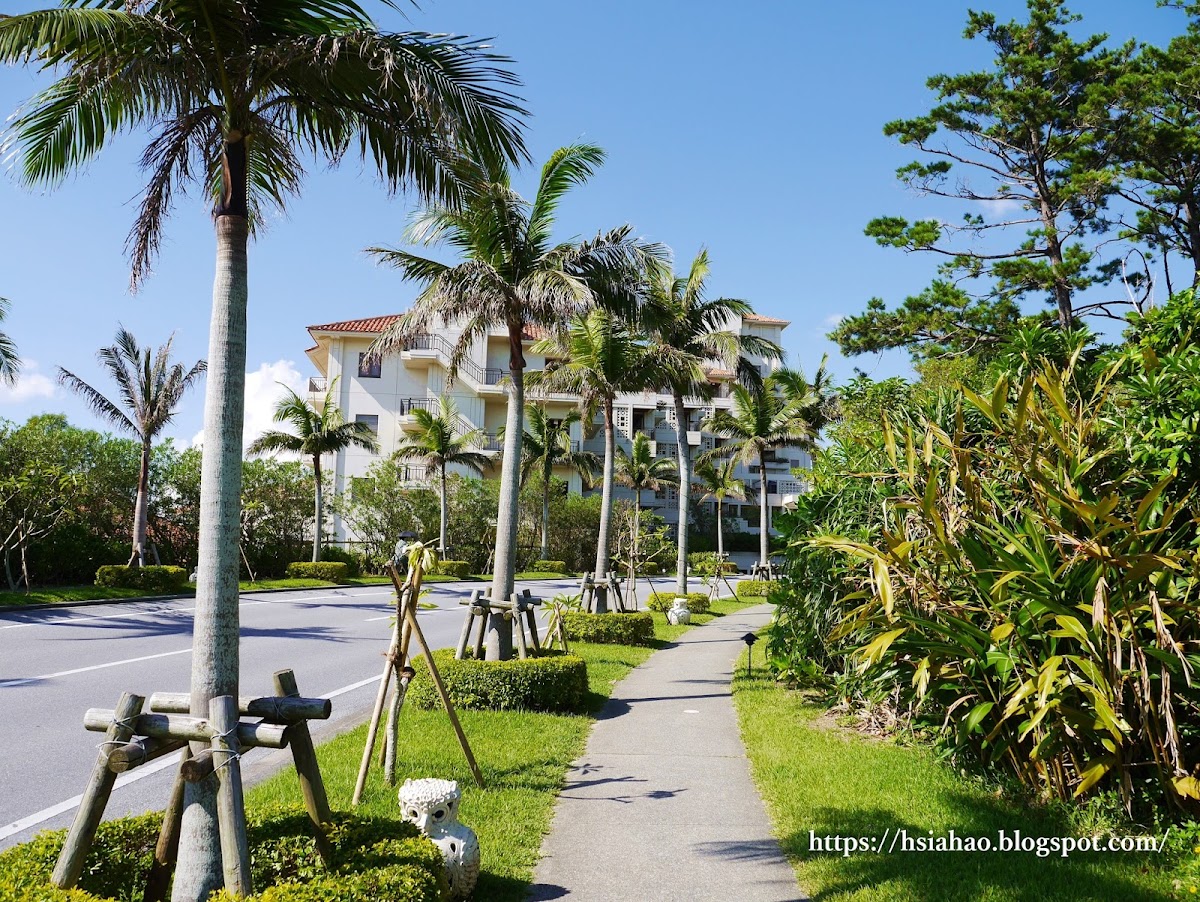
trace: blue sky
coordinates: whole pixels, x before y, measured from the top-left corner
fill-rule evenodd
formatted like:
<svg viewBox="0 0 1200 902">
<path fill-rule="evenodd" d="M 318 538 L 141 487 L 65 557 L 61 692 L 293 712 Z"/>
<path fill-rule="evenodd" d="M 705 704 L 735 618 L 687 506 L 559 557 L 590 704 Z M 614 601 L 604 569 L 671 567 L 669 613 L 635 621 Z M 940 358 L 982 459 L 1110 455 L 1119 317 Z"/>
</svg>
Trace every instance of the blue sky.
<svg viewBox="0 0 1200 902">
<path fill-rule="evenodd" d="M 713 261 L 712 293 L 746 298 L 762 313 L 793 321 L 785 333 L 789 362 L 811 371 L 825 353 L 841 378 L 860 368 L 877 377 L 908 372 L 903 353 L 843 359 L 825 335 L 840 316 L 856 312 L 875 294 L 894 302 L 928 284 L 935 261 L 877 247 L 861 233 L 870 218 L 887 213 L 953 217 L 957 211 L 906 195 L 892 173 L 911 156 L 881 134 L 883 122 L 929 108 L 928 75 L 972 70 L 987 62 L 985 48 L 960 37 L 969 7 L 987 8 L 1004 18 L 1022 15 L 1021 0 L 822 3 L 757 0 L 735 4 L 693 0 L 619 0 L 587 5 L 556 0 L 429 0 L 405 18 L 376 4 L 382 28 L 439 31 L 494 38 L 496 49 L 513 57 L 531 117 L 526 140 L 537 162 L 561 144 L 584 140 L 603 145 L 610 158 L 593 182 L 575 192 L 560 209 L 563 238 L 631 222 L 640 234 L 673 247 L 681 269 L 704 244 Z M 14 303 L 5 327 L 27 364 L 18 389 L 0 389 L 0 417 L 19 420 L 41 411 L 62 411 L 79 425 L 99 425 L 77 400 L 52 383 L 59 364 L 107 389 L 93 354 L 123 324 L 144 343 L 158 344 L 174 331 L 178 357 L 190 362 L 206 354 L 214 243 L 207 211 L 197 195 L 178 202 L 155 273 L 138 295 L 130 295 L 124 243 L 141 183 L 136 161 L 143 135 L 122 137 L 83 173 L 52 192 L 23 190 L 9 172 L 0 177 L 0 293 Z M 388 197 L 354 164 L 332 171 L 313 165 L 302 197 L 258 239 L 251 252 L 248 436 L 265 427 L 276 379 L 295 383 L 310 374 L 305 325 L 403 310 L 417 290 L 365 258 L 364 246 L 399 242 L 412 199 Z M 1161 43 L 1182 28 L 1182 17 L 1147 0 L 1077 0 L 1083 31 Z M 26 70 L 0 69 L 0 114 L 9 114 L 39 86 Z M 202 426 L 202 398 L 198 391 L 187 398 L 169 434 L 189 443 Z M 4 10 L 16 13 L 46 5 L 46 0 L 4 0 Z M 518 185 L 531 188 L 533 169 Z"/>
</svg>

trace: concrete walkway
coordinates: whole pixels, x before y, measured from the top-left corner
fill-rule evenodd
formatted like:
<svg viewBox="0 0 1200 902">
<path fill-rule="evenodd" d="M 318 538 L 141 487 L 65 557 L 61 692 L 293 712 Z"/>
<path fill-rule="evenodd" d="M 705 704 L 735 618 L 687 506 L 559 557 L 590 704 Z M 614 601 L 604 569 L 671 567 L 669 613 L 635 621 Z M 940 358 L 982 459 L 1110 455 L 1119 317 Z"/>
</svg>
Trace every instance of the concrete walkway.
<svg viewBox="0 0 1200 902">
<path fill-rule="evenodd" d="M 536 870 L 531 900 L 569 899 L 573 902 L 631 902 L 719 900 L 723 902 L 794 902 L 805 898 L 773 835 L 764 806 L 751 780 L 729 688 L 733 664 L 744 647 L 740 637 L 767 624 L 771 611 L 765 604 L 723 617 L 685 633 L 676 646 L 658 652 L 618 684 L 593 730 L 584 756 L 572 765 Z"/>
</svg>

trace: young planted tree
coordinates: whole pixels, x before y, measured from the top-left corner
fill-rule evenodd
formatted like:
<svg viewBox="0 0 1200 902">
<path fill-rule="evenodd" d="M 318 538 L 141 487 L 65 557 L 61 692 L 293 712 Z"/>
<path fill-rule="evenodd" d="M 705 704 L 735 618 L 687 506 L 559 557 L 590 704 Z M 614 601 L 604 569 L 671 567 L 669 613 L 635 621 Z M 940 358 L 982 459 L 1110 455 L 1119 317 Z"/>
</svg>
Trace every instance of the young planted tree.
<svg viewBox="0 0 1200 902">
<path fill-rule="evenodd" d="M 0 382 L 10 385 L 16 384 L 20 369 L 20 363 L 15 344 L 6 333 L 0 331 Z M 9 312 L 11 305 L 7 299 L 0 297 L 0 323 L 4 320 Z"/>
<path fill-rule="evenodd" d="M 583 242 L 554 243 L 552 234 L 556 209 L 570 188 L 585 182 L 605 158 L 600 147 L 584 144 L 561 148 L 544 164 L 535 199 L 527 201 L 512 190 L 509 166 L 484 158 L 468 167 L 472 189 L 463 211 L 436 204 L 420 214 L 407 232 L 412 241 L 427 245 L 447 242 L 461 252 L 463 261 L 451 265 L 399 249 L 371 248 L 372 254 L 425 286 L 411 310 L 374 343 L 375 353 L 399 352 L 414 338 L 441 324 L 453 323 L 461 332 L 450 363 L 452 376 L 474 346 L 494 329 L 503 329 L 509 345 L 508 401 L 497 526 L 492 599 L 505 601 L 512 592 L 515 572 L 525 384 L 524 342 L 531 339 L 531 329 L 553 332 L 583 313 L 594 297 L 588 281 L 637 282 L 644 263 L 644 252 L 627 225 Z M 498 610 L 489 617 L 486 658 L 494 660 L 512 657 L 511 625 Z"/>
<path fill-rule="evenodd" d="M 821 429 L 825 426 L 829 404 L 808 386 L 802 375 L 788 370 L 780 370 L 768 377 L 761 389 L 755 390 L 734 386 L 731 410 L 718 410 L 706 423 L 707 428 L 728 438 L 726 443 L 706 453 L 704 460 L 727 457 L 732 461 L 757 465 L 760 478 L 758 494 L 760 507 L 760 564 L 766 568 L 769 562 L 770 511 L 767 468 L 768 456 L 776 450 L 787 447 L 799 447 L 812 451 Z M 813 384 L 823 386 L 828 384 L 823 365 Z"/>
<path fill-rule="evenodd" d="M 12 121 L 8 140 L 18 153 L 17 169 L 27 185 L 57 184 L 96 155 L 118 133 L 142 127 L 153 131 L 141 161 L 149 179 L 129 242 L 135 286 L 147 275 L 177 191 L 195 184 L 212 199 L 217 248 L 206 402 L 197 600 L 191 685 L 193 714 L 206 717 L 210 697 L 238 694 L 238 539 L 246 344 L 247 244 L 264 207 L 280 206 L 301 188 L 304 155 L 335 162 L 356 151 L 390 189 L 415 188 L 423 197 L 458 202 L 464 186 L 452 167 L 460 145 L 512 160 L 525 157 L 516 120 L 523 112 L 505 86 L 517 83 L 498 58 L 474 41 L 418 33 L 382 34 L 355 0 L 201 0 L 64 0 L 59 8 L 0 18 L 0 63 L 30 64 L 54 78 Z M 175 902 L 201 902 L 222 884 L 213 790 L 208 782 L 187 785 L 179 864 L 172 889 Z"/>
<path fill-rule="evenodd" d="M 677 591 L 682 595 L 687 593 L 688 551 L 687 529 L 691 497 L 691 450 L 687 438 L 688 400 L 710 398 L 714 390 L 705 367 L 715 361 L 736 369 L 739 378 L 753 385 L 760 381 L 758 370 L 741 355 L 748 353 L 776 359 L 783 353 L 777 345 L 761 337 L 741 334 L 736 328 L 741 316 L 752 313 L 752 308 L 746 301 L 726 298 L 705 299 L 705 287 L 710 271 L 707 251 L 702 250 L 694 260 L 686 277 L 678 277 L 665 268 L 652 271 L 648 297 L 642 315 L 659 383 L 667 386 L 673 398 L 677 436 L 679 487 L 679 510 L 677 549 Z"/>
<path fill-rule="evenodd" d="M 721 462 L 701 458 L 697 463 L 694 474 L 695 482 L 703 493 L 701 500 L 713 500 L 716 504 L 716 529 L 717 535 L 718 575 L 724 558 L 723 529 L 723 503 L 726 498 L 743 499 L 747 496 L 744 483 L 734 475 L 738 462 L 732 458 Z"/>
<path fill-rule="evenodd" d="M 483 431 L 476 429 L 463 429 L 459 426 L 462 421 L 455 404 L 449 397 L 440 398 L 437 413 L 418 408 L 412 411 L 412 416 L 417 420 L 418 428 L 407 437 L 394 452 L 395 459 L 418 461 L 439 477 L 440 542 L 439 553 L 443 558 L 449 553 L 447 469 L 449 465 L 457 465 L 481 476 L 490 465 L 490 458 L 477 449 L 482 446 Z"/>
<path fill-rule="evenodd" d="M 602 465 L 600 460 L 594 453 L 573 448 L 570 433 L 571 427 L 581 421 L 579 410 L 573 410 L 560 418 L 548 416 L 544 405 L 528 405 L 525 414 L 526 428 L 522 439 L 523 459 L 521 469 L 521 485 L 527 484 L 531 476 L 538 475 L 541 485 L 541 506 L 540 555 L 543 560 L 549 559 L 550 486 L 554 468 L 565 468 L 580 474 L 585 483 L 590 483 Z"/>
<path fill-rule="evenodd" d="M 617 394 L 624 391 L 639 391 L 653 386 L 655 375 L 652 358 L 644 342 L 615 315 L 607 310 L 597 309 L 571 323 L 566 336 L 547 340 L 534 347 L 535 351 L 554 355 L 543 372 L 529 374 L 529 386 L 535 391 L 545 393 L 565 393 L 579 395 L 583 421 L 592 424 L 598 412 L 602 412 L 605 447 L 602 469 L 602 498 L 600 524 L 595 561 L 595 576 L 600 580 L 609 570 L 611 524 L 616 447 L 613 408 Z M 601 614 L 607 610 L 606 592 L 597 590 L 596 611 Z"/>
<path fill-rule="evenodd" d="M 848 355 L 898 347 L 977 353 L 1010 332 L 1020 316 L 1019 302 L 1031 297 L 1049 301 L 1060 325 L 1067 329 L 1081 315 L 1108 315 L 1127 299 L 1077 301 L 1077 294 L 1090 286 L 1109 283 L 1117 272 L 1113 266 L 1096 266 L 1097 251 L 1085 241 L 1115 189 L 1116 148 L 1120 125 L 1110 103 L 1117 80 L 1126 72 L 1132 48 L 1106 49 L 1104 34 L 1075 40 L 1069 27 L 1080 18 L 1067 12 L 1064 0 L 1027 0 L 1028 20 L 1000 23 L 992 13 L 970 12 L 964 37 L 987 42 L 994 62 L 982 72 L 932 76 L 927 83 L 938 101 L 927 114 L 886 124 L 884 133 L 919 151 L 923 157 L 896 170 L 900 182 L 918 194 L 957 201 L 964 212 L 956 224 L 946 217 L 911 222 L 895 215 L 874 219 L 865 230 L 879 245 L 932 254 L 944 260 L 932 286 L 890 311 L 881 299 L 872 299 L 865 313 L 844 320 L 831 335 Z"/>
<path fill-rule="evenodd" d="M 637 571 L 641 515 L 641 496 L 643 491 L 658 491 L 663 485 L 679 485 L 677 464 L 669 459 L 657 457 L 651 452 L 650 441 L 646 434 L 639 432 L 634 435 L 630 451 L 618 448 L 616 453 L 615 470 L 616 481 L 634 491 L 634 513 L 629 570 L 631 583 Z"/>
<path fill-rule="evenodd" d="M 207 368 L 204 360 L 197 361 L 190 369 L 170 360 L 173 336 L 153 354 L 150 347 L 140 348 L 134 336 L 122 327 L 117 332 L 114 344 L 101 349 L 96 355 L 117 386 L 120 403 L 116 403 L 76 375 L 60 366 L 58 381 L 82 396 L 96 415 L 107 421 L 119 430 L 131 434 L 141 443 L 141 453 L 138 484 L 133 520 L 130 567 L 142 567 L 145 563 L 149 511 L 151 454 L 154 439 L 172 420 L 182 396 Z"/>
<path fill-rule="evenodd" d="M 253 456 L 269 453 L 292 453 L 311 460 L 314 480 L 314 510 L 312 562 L 321 561 L 321 537 L 324 517 L 322 456 L 336 454 L 352 446 L 378 453 L 379 446 L 375 432 L 367 424 L 360 422 L 346 422 L 336 397 L 337 377 L 330 384 L 319 410 L 289 388 L 278 401 L 273 414 L 274 422 L 290 424 L 294 432 L 271 430 L 262 434 L 249 445 L 246 452 Z"/>
</svg>

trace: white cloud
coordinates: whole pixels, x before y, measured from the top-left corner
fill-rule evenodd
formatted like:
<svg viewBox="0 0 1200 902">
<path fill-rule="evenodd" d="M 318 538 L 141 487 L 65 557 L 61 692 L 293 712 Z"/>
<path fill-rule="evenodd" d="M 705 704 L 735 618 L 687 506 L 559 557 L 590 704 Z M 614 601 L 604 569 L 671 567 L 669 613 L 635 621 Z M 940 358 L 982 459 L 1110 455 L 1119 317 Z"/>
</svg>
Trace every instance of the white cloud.
<svg viewBox="0 0 1200 902">
<path fill-rule="evenodd" d="M 11 386 L 0 380 L 0 405 L 21 403 L 40 398 L 50 398 L 56 396 L 58 387 L 54 379 L 40 372 L 38 363 L 33 360 L 24 360 L 22 364 L 21 372 L 16 384 Z"/>
<path fill-rule="evenodd" d="M 840 322 L 846 318 L 844 314 L 837 313 L 824 317 L 823 324 L 827 327 L 834 328 L 840 324 Z"/>
<path fill-rule="evenodd" d="M 993 221 L 1008 219 L 1021 212 L 1024 208 L 1021 201 L 1013 199 L 1003 199 L 1001 200 L 983 200 L 975 202 L 983 209 L 985 217 Z"/>
<path fill-rule="evenodd" d="M 272 418 L 277 401 L 284 393 L 283 385 L 303 395 L 304 379 L 291 360 L 280 359 L 272 363 L 262 363 L 257 370 L 247 372 L 245 394 L 245 408 L 243 428 L 243 445 L 247 446 L 265 431 L 279 427 Z M 202 429 L 192 439 L 193 446 L 203 444 L 204 434 Z"/>
</svg>

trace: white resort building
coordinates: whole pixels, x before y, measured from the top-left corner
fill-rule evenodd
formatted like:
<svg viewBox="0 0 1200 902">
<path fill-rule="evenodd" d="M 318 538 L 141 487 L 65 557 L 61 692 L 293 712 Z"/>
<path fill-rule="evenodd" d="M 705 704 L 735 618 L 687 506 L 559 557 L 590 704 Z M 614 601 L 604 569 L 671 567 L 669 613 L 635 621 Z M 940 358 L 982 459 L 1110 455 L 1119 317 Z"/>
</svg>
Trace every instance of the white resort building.
<svg viewBox="0 0 1200 902">
<path fill-rule="evenodd" d="M 485 434 L 483 450 L 495 457 L 497 479 L 502 445 L 497 436 L 505 421 L 507 396 L 504 384 L 509 356 L 507 333 L 497 330 L 475 344 L 459 368 L 454 381 L 448 382 L 450 356 L 460 333 L 451 325 L 414 340 L 406 350 L 371 362 L 366 356 L 371 343 L 399 318 L 397 314 L 308 326 L 314 345 L 305 352 L 319 374 L 308 381 L 309 400 L 320 405 L 328 387 L 336 379 L 336 399 L 346 419 L 367 422 L 378 434 L 379 456 L 356 448 L 340 452 L 331 468 L 336 492 L 346 490 L 353 478 L 362 478 L 374 461 L 393 452 L 416 423 L 411 412 L 419 408 L 436 409 L 437 399 L 445 393 L 456 402 L 464 431 L 477 428 Z M 628 451 L 634 433 L 646 432 L 657 456 L 676 458 L 678 436 L 673 402 L 669 394 L 646 392 L 620 395 L 614 410 L 617 443 Z M 722 440 L 699 428 L 714 408 L 729 408 L 731 372 L 714 366 L 708 375 L 716 390 L 713 398 L 689 403 L 685 435 L 695 454 L 712 448 Z M 770 506 L 776 511 L 803 489 L 792 470 L 809 468 L 809 455 L 799 448 L 779 450 L 767 463 L 767 492 Z M 761 479 L 756 467 L 738 471 L 747 488 L 746 500 L 726 500 L 726 531 L 758 532 Z M 733 325 L 743 333 L 760 336 L 779 344 L 788 321 L 749 314 Z M 658 493 L 645 492 L 642 504 L 662 516 L 673 529 L 677 522 L 677 489 L 668 487 Z M 550 415 L 567 412 L 578 404 L 578 397 L 561 394 L 540 396 L 527 389 L 526 403 L 544 403 Z M 585 435 L 576 423 L 571 438 L 580 447 L 604 455 L 602 423 L 598 416 L 593 436 Z M 530 350 L 540 336 L 528 335 L 526 349 L 527 372 L 544 368 L 547 358 Z M 559 474 L 574 492 L 586 492 L 578 475 L 564 470 Z M 430 486 L 422 467 L 407 468 L 414 486 Z M 353 541 L 343 523 L 333 520 L 334 541 Z M 764 374 L 779 364 L 751 357 Z M 632 499 L 632 491 L 618 486 L 615 497 Z"/>
</svg>

